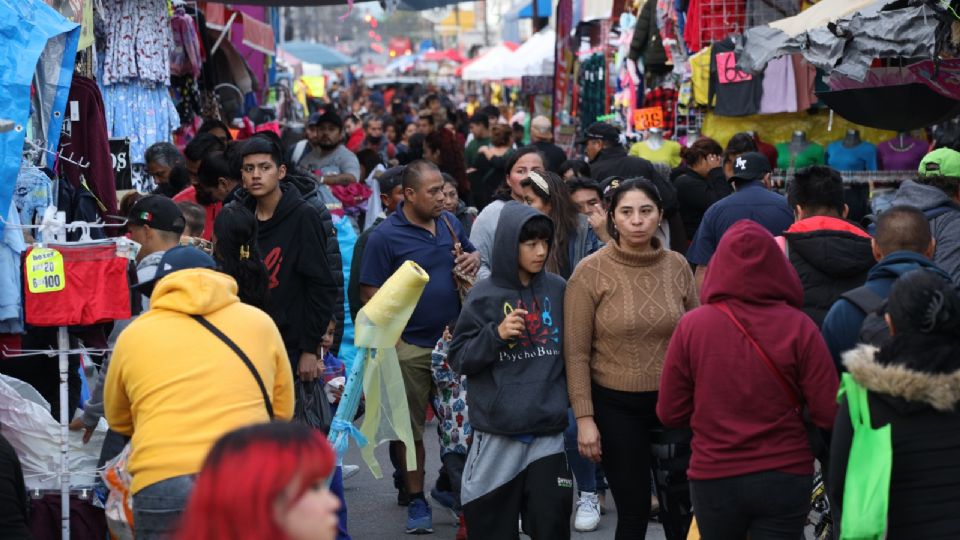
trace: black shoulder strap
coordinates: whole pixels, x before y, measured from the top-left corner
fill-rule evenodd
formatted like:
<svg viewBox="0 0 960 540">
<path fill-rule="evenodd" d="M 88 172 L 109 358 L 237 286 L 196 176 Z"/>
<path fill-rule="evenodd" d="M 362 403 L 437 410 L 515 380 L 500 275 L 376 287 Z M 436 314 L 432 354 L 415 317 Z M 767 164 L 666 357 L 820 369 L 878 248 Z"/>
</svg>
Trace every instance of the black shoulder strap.
<svg viewBox="0 0 960 540">
<path fill-rule="evenodd" d="M 274 420 L 274 411 L 264 384 L 262 378 L 249 358 L 234 342 L 219 329 L 202 316 L 198 315 L 191 315 L 191 317 L 203 326 L 236 353 L 253 375 L 260 389 L 269 418 Z"/>
<path fill-rule="evenodd" d="M 861 286 L 842 294 L 841 297 L 852 303 L 863 312 L 868 315 L 877 311 L 884 304 L 884 299 L 866 286 Z"/>
</svg>

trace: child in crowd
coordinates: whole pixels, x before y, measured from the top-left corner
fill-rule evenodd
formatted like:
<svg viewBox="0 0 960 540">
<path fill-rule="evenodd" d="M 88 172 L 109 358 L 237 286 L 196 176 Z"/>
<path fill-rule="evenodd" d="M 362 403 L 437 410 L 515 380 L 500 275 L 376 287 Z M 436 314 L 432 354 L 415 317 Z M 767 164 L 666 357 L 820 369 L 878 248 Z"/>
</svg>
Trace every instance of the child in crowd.
<svg viewBox="0 0 960 540">
<path fill-rule="evenodd" d="M 431 492 L 431 496 L 440 503 L 457 513 L 459 521 L 459 528 L 456 539 L 463 540 L 467 538 L 465 522 L 460 501 L 461 482 L 467 455 L 472 439 L 472 430 L 468 417 L 466 377 L 459 375 L 451 368 L 447 358 L 452 336 L 449 325 L 432 353 L 431 362 L 431 371 L 436 390 L 432 399 L 438 422 L 437 428 L 441 450 L 441 459 L 448 486 L 438 486 Z M 449 491 L 444 491 L 441 487 L 449 487 Z"/>
<path fill-rule="evenodd" d="M 449 350 L 449 361 L 454 370 L 470 379 L 469 404 L 473 439 L 465 465 L 460 496 L 472 540 L 517 538 L 517 518 L 521 516 L 524 532 L 534 539 L 569 540 L 573 481 L 564 453 L 563 433 L 568 424 L 568 401 L 562 344 L 565 280 L 543 270 L 555 237 L 552 220 L 531 207 L 511 201 L 503 206 L 494 239 L 495 252 L 490 278 L 481 280 L 470 292 L 460 314 Z"/>
<path fill-rule="evenodd" d="M 330 347 L 333 345 L 336 328 L 336 321 L 331 321 L 328 326 L 326 332 L 323 337 L 322 343 L 323 379 L 325 391 L 331 407 L 331 414 L 335 416 L 344 391 L 346 380 L 346 373 L 345 364 L 330 351 Z"/>
</svg>

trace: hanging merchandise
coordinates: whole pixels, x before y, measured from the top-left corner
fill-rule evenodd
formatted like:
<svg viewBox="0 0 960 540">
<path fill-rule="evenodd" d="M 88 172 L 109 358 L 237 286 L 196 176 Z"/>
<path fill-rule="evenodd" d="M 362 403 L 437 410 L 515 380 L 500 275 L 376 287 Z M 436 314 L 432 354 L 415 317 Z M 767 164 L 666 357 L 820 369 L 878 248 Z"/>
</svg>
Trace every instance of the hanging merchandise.
<svg viewBox="0 0 960 540">
<path fill-rule="evenodd" d="M 708 46 L 703 49 L 694 55 L 690 57 L 692 91 L 694 102 L 698 105 L 705 106 L 710 105 L 710 82 L 711 70 L 712 46 Z"/>
<path fill-rule="evenodd" d="M 825 163 L 836 170 L 845 171 L 874 171 L 878 169 L 877 160 L 877 148 L 869 142 L 859 142 L 852 145 L 844 140 L 833 141 L 825 150 Z"/>
<path fill-rule="evenodd" d="M 660 127 L 663 129 L 665 137 L 669 138 L 673 136 L 674 132 L 676 114 L 677 90 L 669 86 L 655 88 L 647 92 L 644 97 L 644 107 L 659 107 L 662 112 L 663 123 Z"/>
<path fill-rule="evenodd" d="M 603 54 L 594 54 L 581 63 L 578 78 L 580 89 L 578 110 L 582 128 L 585 129 L 599 117 L 605 115 L 606 90 L 605 61 Z"/>
<path fill-rule="evenodd" d="M 110 151 L 103 99 L 95 82 L 87 78 L 75 75 L 69 94 L 69 129 L 65 129 L 60 141 L 61 153 L 74 155 L 88 166 L 84 167 L 65 161 L 60 161 L 57 166 L 75 188 L 89 190 L 97 200 L 100 216 L 104 219 L 117 214 L 117 200 L 112 158 Z"/>
<path fill-rule="evenodd" d="M 170 52 L 173 42 L 166 2 L 153 0 L 103 0 L 106 39 L 101 84 L 108 85 L 137 81 L 149 85 L 168 86 L 170 73 Z"/>
<path fill-rule="evenodd" d="M 798 111 L 804 111 L 809 109 L 819 101 L 815 93 L 815 83 L 817 75 L 816 69 L 799 54 L 790 55 L 793 64 L 793 68 L 796 86 L 797 108 Z"/>
<path fill-rule="evenodd" d="M 879 168 L 883 170 L 893 170 L 916 171 L 922 159 L 927 153 L 929 146 L 927 141 L 914 138 L 908 134 L 900 133 L 895 137 L 880 143 L 877 148 Z"/>
<path fill-rule="evenodd" d="M 794 65 L 790 56 L 783 56 L 768 63 L 763 73 L 762 86 L 762 95 L 759 108 L 759 114 L 769 114 L 787 112 L 797 112 L 798 106 L 796 79 L 794 73 Z"/>
<path fill-rule="evenodd" d="M 715 114 L 726 116 L 744 116 L 758 113 L 763 90 L 763 74 L 753 74 L 741 71 L 736 67 L 735 46 L 731 37 L 713 44 L 711 55 L 711 63 L 710 102 L 716 97 Z"/>
<path fill-rule="evenodd" d="M 0 45 L 4 50 L 17 52 L 7 56 L 0 74 L 0 119 L 13 124 L 0 134 L 0 208 L 9 209 L 20 167 L 31 106 L 31 83 L 36 82 L 36 101 L 34 105 L 34 117 L 39 123 L 34 128 L 36 135 L 45 136 L 46 149 L 52 151 L 57 149 L 80 30 L 78 25 L 67 20 L 40 0 L 22 0 L 15 2 L 0 2 Z M 43 61 L 38 63 L 43 52 Z"/>
<path fill-rule="evenodd" d="M 684 37 L 689 51 L 699 51 L 702 47 L 724 39 L 731 34 L 738 34 L 744 29 L 745 0 L 690 0 L 688 7 L 686 22 L 684 30 Z"/>
<path fill-rule="evenodd" d="M 200 77 L 203 62 L 201 51 L 200 37 L 194 19 L 187 14 L 184 6 L 179 6 L 170 21 L 173 44 L 170 54 L 170 74 L 180 76 L 191 76 L 195 79 Z"/>
<path fill-rule="evenodd" d="M 45 209 L 54 204 L 52 179 L 43 170 L 29 163 L 24 163 L 21 167 L 16 183 L 13 202 L 19 210 L 20 223 L 31 225 L 39 223 Z"/>
<path fill-rule="evenodd" d="M 800 6 L 800 0 L 746 0 L 746 27 L 751 27 L 763 25 L 788 17 L 795 15 L 799 12 Z"/>
<path fill-rule="evenodd" d="M 133 163 L 144 163 L 144 155 L 147 147 L 156 142 L 169 141 L 171 133 L 180 125 L 179 114 L 165 87 L 148 88 L 138 84 L 130 83 L 101 86 L 104 102 L 106 109 L 105 114 L 108 131 L 113 138 L 125 137 L 131 140 L 130 156 Z"/>
<path fill-rule="evenodd" d="M 22 232 L 18 226 L 20 222 L 16 206 L 12 202 L 9 206 L 10 210 L 4 218 L 9 226 L 3 230 L 0 240 L 0 334 L 20 334 L 24 331 L 21 295 L 21 275 L 20 260 L 21 254 L 26 248 Z"/>
</svg>

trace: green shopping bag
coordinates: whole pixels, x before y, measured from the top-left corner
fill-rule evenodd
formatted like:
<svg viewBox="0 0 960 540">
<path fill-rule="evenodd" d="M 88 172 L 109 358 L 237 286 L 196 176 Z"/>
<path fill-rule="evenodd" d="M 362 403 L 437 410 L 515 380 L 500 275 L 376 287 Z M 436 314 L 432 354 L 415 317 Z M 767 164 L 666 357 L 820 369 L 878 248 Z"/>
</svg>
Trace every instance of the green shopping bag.
<svg viewBox="0 0 960 540">
<path fill-rule="evenodd" d="M 860 386 L 849 373 L 844 372 L 838 397 L 845 394 L 853 428 L 853 437 L 846 470 L 841 527 L 841 540 L 882 540 L 887 527 L 887 521 L 892 464 L 891 428 L 889 424 L 877 429 L 872 429 L 867 390 Z"/>
</svg>

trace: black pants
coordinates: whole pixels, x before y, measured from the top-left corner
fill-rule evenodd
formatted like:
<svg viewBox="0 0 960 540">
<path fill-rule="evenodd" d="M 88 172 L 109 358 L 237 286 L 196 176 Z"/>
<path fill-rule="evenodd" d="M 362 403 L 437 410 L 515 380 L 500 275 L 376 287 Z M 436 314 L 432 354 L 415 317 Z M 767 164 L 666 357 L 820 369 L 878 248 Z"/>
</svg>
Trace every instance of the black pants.
<svg viewBox="0 0 960 540">
<path fill-rule="evenodd" d="M 616 505 L 618 517 L 615 539 L 620 540 L 641 539 L 645 537 L 649 518 L 651 499 L 651 430 L 661 425 L 655 413 L 657 392 L 624 392 L 593 385 L 594 419 L 600 433 L 603 468 Z"/>
<path fill-rule="evenodd" d="M 524 531 L 533 540 L 568 540 L 571 536 L 570 517 L 573 500 L 572 477 L 566 462 L 565 454 L 561 452 L 535 461 L 509 482 L 463 507 L 465 519 L 469 527 L 470 540 L 515 540 L 519 538 L 517 516 L 521 518 Z"/>
<path fill-rule="evenodd" d="M 810 509 L 810 497 L 812 486 L 812 477 L 808 475 L 796 475 L 773 470 L 741 476 L 712 480 L 690 480 L 694 510 L 702 540 L 741 540 L 748 536 L 752 540 L 795 540 L 802 537 L 807 514 Z"/>
</svg>

